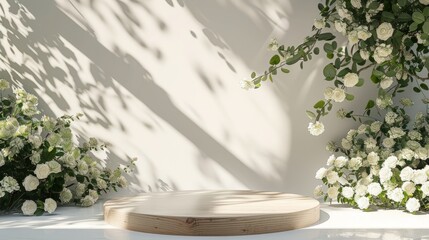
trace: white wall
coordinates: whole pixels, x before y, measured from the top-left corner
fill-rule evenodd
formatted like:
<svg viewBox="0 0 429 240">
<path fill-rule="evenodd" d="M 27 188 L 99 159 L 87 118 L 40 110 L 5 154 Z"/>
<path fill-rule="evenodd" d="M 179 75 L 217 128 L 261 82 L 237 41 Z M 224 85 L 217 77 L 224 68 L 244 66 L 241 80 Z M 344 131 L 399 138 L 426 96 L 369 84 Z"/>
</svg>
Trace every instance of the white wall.
<svg viewBox="0 0 429 240">
<path fill-rule="evenodd" d="M 314 173 L 324 163 L 329 153 L 324 150 L 326 143 L 343 135 L 353 123 L 340 121 L 333 117 L 326 119 L 327 134 L 317 138 L 307 134 L 308 120 L 304 114 L 322 95 L 325 84 L 322 80 L 321 70 L 326 63 L 320 58 L 306 65 L 304 71 L 294 68 L 292 74 L 279 76 L 275 84 L 265 84 L 261 90 L 245 92 L 237 84 L 253 70 L 263 71 L 270 55 L 266 47 L 272 35 L 289 44 L 299 43 L 310 32 L 313 21 L 317 16 L 316 3 L 312 1 L 250 0 L 71 0 L 84 17 L 67 1 L 1 0 L 1 14 L 2 20 L 0 46 L 1 69 L 0 76 L 14 81 L 39 96 L 45 113 L 55 115 L 83 112 L 87 117 L 75 127 L 82 136 L 95 136 L 110 144 L 109 160 L 116 163 L 126 163 L 128 157 L 138 156 L 138 168 L 131 180 L 137 190 L 161 190 L 160 185 L 166 184 L 175 189 L 240 189 L 245 188 L 283 191 L 310 194 L 317 183 L 314 179 Z"/>
</svg>

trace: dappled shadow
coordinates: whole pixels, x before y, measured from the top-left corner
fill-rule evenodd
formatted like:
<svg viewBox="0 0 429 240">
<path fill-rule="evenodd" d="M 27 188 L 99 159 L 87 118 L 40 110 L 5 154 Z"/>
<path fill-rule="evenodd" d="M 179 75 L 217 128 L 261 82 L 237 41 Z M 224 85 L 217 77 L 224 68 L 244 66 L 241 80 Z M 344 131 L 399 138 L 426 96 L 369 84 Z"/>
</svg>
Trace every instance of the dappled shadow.
<svg viewBox="0 0 429 240">
<path fill-rule="evenodd" d="M 7 33 L 0 36 L 7 39 L 10 45 L 2 45 L 0 54 L 6 57 L 7 70 L 2 73 L 2 77 L 10 79 L 17 84 L 22 84 L 30 91 L 40 96 L 42 108 L 46 114 L 51 115 L 60 112 L 69 112 L 77 108 L 70 106 L 69 96 L 56 89 L 68 88 L 76 94 L 78 106 L 86 115 L 87 124 L 100 126 L 107 131 L 119 128 L 121 132 L 126 132 L 126 124 L 121 117 L 108 115 L 109 90 L 113 92 L 121 104 L 121 110 L 133 113 L 121 89 L 126 89 L 158 117 L 167 123 L 197 148 L 203 154 L 214 161 L 245 186 L 255 189 L 274 188 L 280 188 L 283 184 L 274 177 L 261 175 L 257 170 L 246 165 L 239 158 L 192 119 L 179 109 L 164 89 L 156 83 L 152 75 L 133 54 L 122 52 L 120 47 L 100 42 L 94 29 L 76 13 L 69 12 L 52 1 L 45 1 L 41 4 L 32 0 L 8 1 L 9 9 L 3 9 L 2 24 Z M 146 26 L 131 10 L 136 7 L 143 9 L 152 17 L 161 31 L 170 32 L 169 26 L 142 1 L 133 0 L 129 2 L 117 0 L 99 7 L 100 2 L 92 1 L 86 2 L 76 1 L 77 6 L 88 3 L 93 12 L 107 24 L 112 16 L 119 25 L 127 33 L 123 37 L 129 38 L 141 48 L 146 49 L 161 62 L 165 59 L 163 52 L 144 38 L 139 31 Z M 203 22 L 208 28 L 202 32 L 218 47 L 227 49 L 231 45 L 243 58 L 250 57 L 247 47 L 239 38 L 233 38 L 236 30 L 228 27 L 222 30 L 229 34 L 226 40 L 227 46 L 222 44 L 224 37 L 217 39 L 219 28 L 210 22 Z M 208 6 L 201 6 L 199 1 L 165 1 L 171 5 L 177 7 L 201 8 L 203 15 L 212 13 L 206 11 L 212 7 L 217 11 L 221 11 L 216 4 L 207 2 Z M 214 92 L 213 80 L 217 87 L 222 87 L 222 82 L 218 79 L 210 79 L 200 70 L 201 80 Z M 242 12 L 235 6 L 226 7 L 225 19 Z M 128 161 L 114 151 L 109 154 L 110 160 L 124 164 Z M 235 66 L 219 51 L 218 55 L 232 72 L 236 72 Z M 267 30 L 255 23 L 259 28 L 258 43 L 264 41 L 263 37 Z M 140 120 L 142 126 L 152 131 L 156 131 L 156 125 Z M 84 79 L 81 72 L 88 71 L 92 79 Z M 244 13 L 241 22 L 254 21 Z M 240 29 L 248 34 L 254 28 Z M 88 58 L 88 63 L 80 61 L 82 57 Z M 27 63 L 30 58 L 37 63 Z M 211 171 L 202 167 L 201 171 Z M 71 13 L 77 16 L 71 19 Z M 140 146 L 143 152 L 145 146 Z M 160 178 L 156 175 L 154 181 Z M 170 184 L 168 179 L 163 179 Z"/>
</svg>

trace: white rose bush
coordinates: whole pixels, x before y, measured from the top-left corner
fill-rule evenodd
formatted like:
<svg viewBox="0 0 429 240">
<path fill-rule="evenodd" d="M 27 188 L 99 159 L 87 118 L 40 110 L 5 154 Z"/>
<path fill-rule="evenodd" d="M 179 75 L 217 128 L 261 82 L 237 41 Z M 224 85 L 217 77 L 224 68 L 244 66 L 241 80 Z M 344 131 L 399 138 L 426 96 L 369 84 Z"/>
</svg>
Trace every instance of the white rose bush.
<svg viewBox="0 0 429 240">
<path fill-rule="evenodd" d="M 123 173 L 129 173 L 134 165 L 134 160 L 127 166 L 121 166 L 112 170 L 106 167 L 105 161 L 97 159 L 90 154 L 95 151 L 105 150 L 105 146 L 93 138 L 79 146 L 69 125 L 81 116 L 72 117 L 67 115 L 57 118 L 45 116 L 39 118 L 38 101 L 36 97 L 20 88 L 13 88 L 14 95 L 4 97 L 10 86 L 6 80 L 0 80 L 0 199 L 0 213 L 7 213 L 20 211 L 25 215 L 41 215 L 45 213 L 53 213 L 59 205 L 72 204 L 86 207 L 94 204 L 101 194 L 124 187 L 128 184 Z"/>
<path fill-rule="evenodd" d="M 308 126 L 309 134 L 316 136 L 321 135 L 326 130 L 323 120 L 336 106 L 355 99 L 354 89 L 369 84 L 378 90 L 376 95 L 366 100 L 359 113 L 357 109 L 349 110 L 339 107 L 335 114 L 341 119 L 351 119 L 362 125 L 355 129 L 351 129 L 344 138 L 337 143 L 331 141 L 326 148 L 334 153 L 328 160 L 327 166 L 317 171 L 316 178 L 322 180 L 323 185 L 317 186 L 314 192 L 315 196 L 348 204 L 365 210 L 376 207 L 399 208 L 412 212 L 429 210 L 429 115 L 427 111 L 429 86 L 426 82 L 429 78 L 429 0 L 324 0 L 317 5 L 321 15 L 314 22 L 312 35 L 306 37 L 302 43 L 296 46 L 287 46 L 279 44 L 274 38 L 268 48 L 276 53 L 269 60 L 269 68 L 259 75 L 252 71 L 250 80 L 242 80 L 241 87 L 247 90 L 259 88 L 267 80 L 272 82 L 277 74 L 290 72 L 288 66 L 299 64 L 301 69 L 317 55 L 323 55 L 330 62 L 323 67 L 323 79 L 331 85 L 321 91 L 322 98 L 314 104 L 313 108 L 305 112 L 311 121 Z M 411 99 L 398 96 L 404 91 L 412 91 L 420 96 L 426 113 L 419 113 L 415 116 L 409 116 L 404 110 L 415 105 Z"/>
</svg>

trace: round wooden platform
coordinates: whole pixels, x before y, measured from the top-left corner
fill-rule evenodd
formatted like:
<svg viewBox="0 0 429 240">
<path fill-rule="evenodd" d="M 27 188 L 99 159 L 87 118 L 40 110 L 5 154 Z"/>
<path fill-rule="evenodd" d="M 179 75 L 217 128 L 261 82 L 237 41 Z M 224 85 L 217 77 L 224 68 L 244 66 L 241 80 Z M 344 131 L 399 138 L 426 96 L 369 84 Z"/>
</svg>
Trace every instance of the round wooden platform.
<svg viewBox="0 0 429 240">
<path fill-rule="evenodd" d="M 308 226 L 318 221 L 320 215 L 319 202 L 311 198 L 298 195 L 275 192 L 261 192 L 245 190 L 241 191 L 183 191 L 148 193 L 134 197 L 130 197 L 107 201 L 104 205 L 104 217 L 106 222 L 115 226 L 132 230 L 151 233 L 183 235 L 190 235 L 211 236 L 256 234 L 274 232 L 296 229 Z"/>
</svg>

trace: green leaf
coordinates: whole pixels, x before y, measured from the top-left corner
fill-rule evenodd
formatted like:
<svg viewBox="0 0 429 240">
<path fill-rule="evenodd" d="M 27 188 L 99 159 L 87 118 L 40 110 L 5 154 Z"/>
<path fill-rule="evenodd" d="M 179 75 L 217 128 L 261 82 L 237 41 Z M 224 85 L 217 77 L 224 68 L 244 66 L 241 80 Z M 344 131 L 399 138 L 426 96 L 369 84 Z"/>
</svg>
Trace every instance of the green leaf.
<svg viewBox="0 0 429 240">
<path fill-rule="evenodd" d="M 380 4 L 380 3 L 375 1 L 373 2 L 368 6 L 369 8 L 370 9 L 374 10 L 378 8 Z"/>
<path fill-rule="evenodd" d="M 406 5 L 407 1 L 408 0 L 398 0 L 398 4 L 400 7 L 404 7 Z"/>
<path fill-rule="evenodd" d="M 414 92 L 419 93 L 422 91 L 417 87 L 414 87 L 413 90 Z"/>
<path fill-rule="evenodd" d="M 338 77 L 342 78 L 343 77 L 348 73 L 352 72 L 351 71 L 349 68 L 345 68 L 343 69 L 338 73 Z"/>
<path fill-rule="evenodd" d="M 421 82 L 420 86 L 422 89 L 427 91 L 428 90 L 429 90 L 428 86 L 426 85 L 428 84 L 422 83 Z"/>
<path fill-rule="evenodd" d="M 323 108 L 325 104 L 324 100 L 322 100 L 318 101 L 313 107 L 316 109 L 320 109 Z"/>
<path fill-rule="evenodd" d="M 429 7 L 425 7 L 423 11 L 424 16 L 429 17 Z"/>
<path fill-rule="evenodd" d="M 295 55 L 287 59 L 286 62 L 287 65 L 292 65 L 296 63 L 301 59 L 301 55 L 300 54 L 296 54 L 298 55 Z"/>
<path fill-rule="evenodd" d="M 399 22 L 407 22 L 411 20 L 412 20 L 411 14 L 410 16 L 408 13 L 404 13 L 404 12 L 400 14 L 397 19 L 398 19 Z"/>
<path fill-rule="evenodd" d="M 329 43 L 325 43 L 323 47 L 324 51 L 327 53 L 332 53 L 334 50 L 333 46 Z"/>
<path fill-rule="evenodd" d="M 409 27 L 409 31 L 412 32 L 417 30 L 418 24 L 416 22 L 412 22 L 414 23 L 411 23 Z"/>
<path fill-rule="evenodd" d="M 370 109 L 374 107 L 375 106 L 375 102 L 373 100 L 369 100 L 365 108 L 366 109 Z"/>
<path fill-rule="evenodd" d="M 275 55 L 271 58 L 269 63 L 272 65 L 278 65 L 276 64 L 280 63 L 280 57 L 279 55 Z"/>
<path fill-rule="evenodd" d="M 420 24 L 424 22 L 425 20 L 425 16 L 420 12 L 417 11 L 412 14 L 412 18 L 415 23 Z"/>
<path fill-rule="evenodd" d="M 346 93 L 346 100 L 350 101 L 354 100 L 354 95 Z"/>
<path fill-rule="evenodd" d="M 315 47 L 313 50 L 314 54 L 318 55 L 320 51 L 318 47 Z"/>
<path fill-rule="evenodd" d="M 429 34 L 429 20 L 425 21 L 422 28 L 424 33 Z"/>
<path fill-rule="evenodd" d="M 331 33 L 322 33 L 318 35 L 317 38 L 318 40 L 327 41 L 335 39 L 335 35 L 334 35 Z"/>
<path fill-rule="evenodd" d="M 252 72 L 251 75 L 251 77 L 252 79 L 256 77 L 256 72 Z"/>
<path fill-rule="evenodd" d="M 285 73 L 289 73 L 291 71 L 289 69 L 285 68 L 281 68 L 281 71 Z"/>
<path fill-rule="evenodd" d="M 312 112 L 307 110 L 306 113 L 310 120 L 315 120 L 316 118 L 316 114 Z"/>
<path fill-rule="evenodd" d="M 329 80 L 333 80 L 335 78 L 337 71 L 332 63 L 331 63 L 327 65 L 326 65 L 323 70 L 323 73 L 326 79 Z"/>
<path fill-rule="evenodd" d="M 359 78 L 359 80 L 357 84 L 354 86 L 359 87 L 360 87 L 364 85 L 364 79 L 363 78 Z"/>
<path fill-rule="evenodd" d="M 395 20 L 395 15 L 393 13 L 385 11 L 383 11 L 382 14 L 382 19 L 387 22 L 391 22 Z"/>
</svg>

